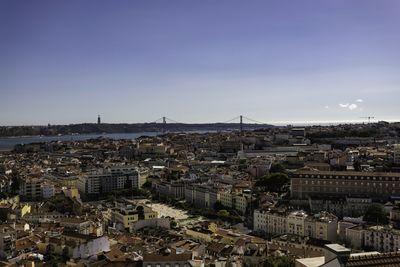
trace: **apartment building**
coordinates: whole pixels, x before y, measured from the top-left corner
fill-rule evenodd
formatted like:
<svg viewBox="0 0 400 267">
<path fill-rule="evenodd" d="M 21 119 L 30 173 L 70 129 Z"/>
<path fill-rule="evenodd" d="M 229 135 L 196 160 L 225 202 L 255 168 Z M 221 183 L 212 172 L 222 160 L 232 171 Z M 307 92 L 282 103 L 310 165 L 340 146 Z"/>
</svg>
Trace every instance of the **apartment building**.
<svg viewBox="0 0 400 267">
<path fill-rule="evenodd" d="M 130 188 L 139 188 L 140 186 L 139 176 L 137 171 L 135 167 L 123 166 L 116 166 L 109 169 L 100 169 L 84 175 L 80 176 L 77 183 L 77 188 L 81 193 L 89 195 L 93 195 L 112 192 L 112 191 Z"/>
<path fill-rule="evenodd" d="M 400 247 L 400 231 L 386 226 L 372 226 L 358 225 L 346 229 L 346 240 L 351 247 L 355 249 L 362 249 L 367 248 L 376 250 L 380 252 L 394 252 L 399 251 Z"/>
<path fill-rule="evenodd" d="M 238 211 L 242 214 L 245 214 L 250 203 L 251 199 L 251 193 L 250 195 L 242 194 L 238 194 L 234 196 L 234 209 Z"/>
<path fill-rule="evenodd" d="M 152 188 L 161 195 L 166 196 L 168 197 L 176 200 L 185 198 L 185 185 L 183 182 L 179 181 L 173 181 L 169 182 L 165 181 L 156 181 L 152 183 Z"/>
<path fill-rule="evenodd" d="M 101 253 L 110 251 L 110 242 L 108 236 L 101 236 L 99 237 L 91 235 L 86 235 L 73 232 L 63 232 L 62 236 L 62 240 L 69 245 L 64 248 L 63 252 L 73 259 L 86 259 L 92 257 Z"/>
<path fill-rule="evenodd" d="M 248 192 L 244 192 L 240 193 L 236 192 L 232 192 L 229 188 L 224 190 L 220 190 L 218 193 L 218 199 L 221 203 L 224 206 L 228 208 L 238 210 L 241 214 L 245 214 L 250 203 L 251 199 L 251 195 L 250 191 Z"/>
<path fill-rule="evenodd" d="M 11 227 L 7 225 L 1 225 L 0 228 L 0 258 L 7 259 L 9 259 L 15 256 L 16 250 L 16 246 L 15 248 L 17 235 L 16 230 Z"/>
<path fill-rule="evenodd" d="M 232 194 L 231 190 L 221 190 L 218 194 L 219 196 L 219 200 L 224 207 L 233 208 L 234 198 Z"/>
<path fill-rule="evenodd" d="M 60 219 L 59 220 L 60 226 L 64 227 L 64 230 L 71 232 L 75 232 L 81 234 L 87 235 L 91 234 L 91 221 L 79 218 L 73 217 L 65 217 Z"/>
<path fill-rule="evenodd" d="M 35 178 L 29 178 L 25 180 L 20 184 L 20 190 L 19 192 L 22 197 L 27 200 L 38 200 L 43 198 L 46 199 L 53 197 L 55 194 L 55 187 L 53 184 L 43 181 L 43 179 Z"/>
<path fill-rule="evenodd" d="M 316 214 L 312 216 L 307 216 L 305 219 L 305 236 L 309 236 L 318 239 L 332 241 L 332 242 L 337 240 L 338 221 L 337 217 L 327 212 L 323 211 Z"/>
<path fill-rule="evenodd" d="M 257 208 L 254 212 L 254 231 L 268 234 L 279 235 L 286 234 L 287 232 L 286 228 L 287 222 L 286 212 L 282 210 L 271 211 L 267 210 L 257 210 Z"/>
<path fill-rule="evenodd" d="M 338 221 L 336 216 L 326 212 L 321 212 L 312 216 L 308 215 L 303 211 L 297 211 L 287 212 L 283 210 L 254 210 L 254 231 L 267 234 L 274 235 L 292 234 L 299 236 L 307 236 L 318 239 L 330 241 L 335 241 L 337 238 L 337 231 Z"/>
<path fill-rule="evenodd" d="M 301 236 L 305 236 L 305 223 L 307 215 L 304 211 L 295 211 L 290 213 L 286 216 L 287 220 L 286 229 L 286 233 Z"/>
<path fill-rule="evenodd" d="M 395 144 L 393 148 L 393 159 L 395 164 L 400 164 L 400 144 Z"/>
<path fill-rule="evenodd" d="M 30 200 L 34 200 L 41 199 L 42 197 L 42 181 L 41 179 L 33 178 L 30 179 L 28 178 L 21 183 L 20 188 L 20 195 L 24 198 Z"/>
<path fill-rule="evenodd" d="M 400 173 L 388 173 L 366 172 L 322 171 L 300 170 L 293 174 L 291 178 L 291 197 L 295 199 L 307 199 L 310 197 L 324 197 L 328 196 L 341 197 L 354 197 L 367 196 L 382 199 L 387 199 L 391 196 L 400 195 Z"/>
<path fill-rule="evenodd" d="M 102 178 L 100 174 L 92 174 L 85 176 L 81 176 L 78 178 L 77 185 L 78 190 L 83 194 L 88 195 L 93 195 L 100 194 L 101 192 L 101 188 Z"/>
<path fill-rule="evenodd" d="M 42 196 L 45 200 L 46 199 L 53 197 L 55 194 L 55 188 L 53 184 L 45 183 L 41 185 Z"/>
<path fill-rule="evenodd" d="M 217 190 L 210 186 L 206 185 L 199 185 L 195 184 L 197 185 L 186 185 L 185 188 L 185 198 L 186 202 L 194 205 L 195 207 L 200 208 L 213 209 L 216 202 L 217 202 L 218 198 L 218 194 Z"/>
</svg>

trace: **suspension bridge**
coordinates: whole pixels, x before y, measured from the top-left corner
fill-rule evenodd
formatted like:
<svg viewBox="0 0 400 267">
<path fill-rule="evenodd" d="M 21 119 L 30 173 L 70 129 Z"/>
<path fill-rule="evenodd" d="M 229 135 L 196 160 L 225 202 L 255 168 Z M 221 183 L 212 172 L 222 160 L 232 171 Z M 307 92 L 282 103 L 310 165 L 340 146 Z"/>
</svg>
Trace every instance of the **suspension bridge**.
<svg viewBox="0 0 400 267">
<path fill-rule="evenodd" d="M 240 115 L 225 121 L 210 123 L 187 123 L 178 121 L 164 116 L 155 120 L 149 123 L 155 124 L 161 126 L 161 131 L 166 132 L 170 126 L 189 125 L 197 125 L 195 124 L 202 125 L 227 125 L 231 128 L 235 128 L 241 132 L 242 132 L 246 126 L 252 129 L 265 127 L 270 125 L 267 123 L 256 120 L 243 115 Z"/>
</svg>

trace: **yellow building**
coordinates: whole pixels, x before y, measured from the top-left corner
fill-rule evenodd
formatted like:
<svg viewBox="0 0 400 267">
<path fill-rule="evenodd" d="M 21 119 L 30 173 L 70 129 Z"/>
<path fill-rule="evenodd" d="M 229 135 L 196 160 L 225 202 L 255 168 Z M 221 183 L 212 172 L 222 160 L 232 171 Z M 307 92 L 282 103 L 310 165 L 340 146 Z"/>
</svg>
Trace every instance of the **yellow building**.
<svg viewBox="0 0 400 267">
<path fill-rule="evenodd" d="M 243 194 L 239 194 L 234 196 L 234 206 L 235 210 L 236 210 L 242 213 L 243 214 L 245 214 L 249 203 L 250 201 L 250 196 L 247 196 Z"/>
<path fill-rule="evenodd" d="M 190 229 L 186 229 L 185 232 L 186 235 L 193 238 L 193 239 L 204 242 L 209 243 L 214 239 L 215 235 L 215 234 L 218 230 L 218 226 L 214 223 L 210 223 L 207 227 L 197 227 Z"/>
<path fill-rule="evenodd" d="M 232 193 L 228 190 L 227 191 L 223 191 L 219 192 L 219 200 L 223 206 L 228 208 L 232 208 L 233 201 L 233 197 Z"/>
<path fill-rule="evenodd" d="M 111 219 L 110 221 L 116 224 L 121 228 L 131 232 L 133 229 L 136 222 L 140 220 L 144 220 L 153 219 L 157 218 L 158 214 L 147 206 L 143 205 L 132 206 L 134 205 L 125 205 L 127 206 L 114 208 L 110 210 Z"/>
<path fill-rule="evenodd" d="M 209 243 L 213 240 L 214 236 L 214 234 L 212 231 L 205 229 L 200 229 L 195 228 L 191 229 L 186 229 L 184 234 L 194 239 L 195 240 L 207 243 Z"/>
<path fill-rule="evenodd" d="M 27 204 L 21 204 L 20 215 L 22 217 L 26 216 L 25 215 L 30 213 L 31 211 L 31 205 Z"/>
</svg>

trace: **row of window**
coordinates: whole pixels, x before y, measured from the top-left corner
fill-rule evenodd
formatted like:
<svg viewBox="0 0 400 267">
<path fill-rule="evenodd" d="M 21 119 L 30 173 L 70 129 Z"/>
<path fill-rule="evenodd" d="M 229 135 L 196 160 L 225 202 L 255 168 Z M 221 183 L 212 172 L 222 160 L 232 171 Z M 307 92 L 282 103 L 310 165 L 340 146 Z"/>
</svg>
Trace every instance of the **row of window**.
<svg viewBox="0 0 400 267">
<path fill-rule="evenodd" d="M 330 179 L 343 179 L 362 180 L 378 180 L 382 181 L 383 180 L 388 181 L 390 180 L 395 181 L 399 181 L 400 179 L 400 177 L 385 177 L 377 176 L 379 177 L 371 176 L 356 176 L 332 175 L 304 175 L 300 174 L 299 177 L 300 178 L 316 178 L 321 179 L 321 178 L 325 179 L 329 178 Z"/>
<path fill-rule="evenodd" d="M 304 181 L 300 181 L 300 184 L 304 184 L 308 185 L 310 181 L 311 186 L 312 185 L 317 184 L 330 184 L 330 185 L 334 184 L 334 182 L 333 181 L 329 181 L 329 183 L 327 181 L 323 181 L 317 180 L 319 181 L 310 180 L 312 181 L 306 180 Z M 350 185 L 357 186 L 358 184 L 357 182 L 351 181 L 342 181 L 341 184 L 344 185 Z M 370 183 L 369 182 L 363 183 L 365 182 L 360 182 L 360 185 L 370 185 Z M 400 184 L 398 183 L 392 183 L 392 185 L 393 187 L 400 186 Z M 340 182 L 336 180 L 335 185 L 340 184 Z M 372 185 L 377 184 L 378 184 L 377 182 L 371 182 Z M 390 185 L 390 183 L 386 182 L 385 185 Z M 383 183 L 379 183 L 379 186 L 380 185 L 384 184 Z"/>
<path fill-rule="evenodd" d="M 182 265 L 178 264 L 180 263 L 172 264 L 167 263 L 162 266 L 167 267 L 179 267 Z M 146 267 L 161 267 L 161 264 L 147 264 Z M 188 267 L 192 266 L 190 264 L 186 264 L 182 266 Z"/>
</svg>

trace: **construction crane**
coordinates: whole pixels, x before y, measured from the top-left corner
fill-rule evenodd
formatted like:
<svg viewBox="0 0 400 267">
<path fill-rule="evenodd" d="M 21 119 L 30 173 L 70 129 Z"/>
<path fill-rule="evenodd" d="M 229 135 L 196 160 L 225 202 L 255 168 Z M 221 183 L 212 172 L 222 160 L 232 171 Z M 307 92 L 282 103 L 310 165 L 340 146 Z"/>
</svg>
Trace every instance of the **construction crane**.
<svg viewBox="0 0 400 267">
<path fill-rule="evenodd" d="M 375 117 L 373 116 L 367 116 L 365 117 L 359 117 L 361 118 L 368 119 L 368 122 L 369 124 L 371 119 L 375 119 Z"/>
</svg>

